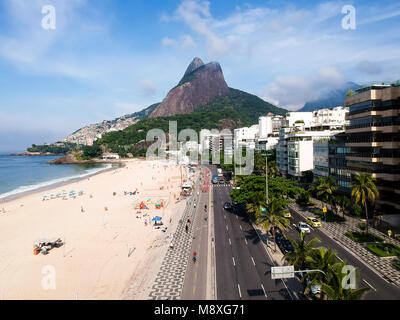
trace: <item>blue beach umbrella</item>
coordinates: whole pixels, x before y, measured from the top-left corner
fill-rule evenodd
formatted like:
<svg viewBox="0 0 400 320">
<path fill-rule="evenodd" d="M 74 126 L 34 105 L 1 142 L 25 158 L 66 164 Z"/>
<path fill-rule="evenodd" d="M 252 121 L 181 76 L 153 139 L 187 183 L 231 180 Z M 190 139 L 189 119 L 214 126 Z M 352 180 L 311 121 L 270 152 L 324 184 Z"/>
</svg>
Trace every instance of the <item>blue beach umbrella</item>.
<svg viewBox="0 0 400 320">
<path fill-rule="evenodd" d="M 161 221 L 162 219 L 162 217 L 157 216 L 153 218 L 152 221 Z"/>
</svg>

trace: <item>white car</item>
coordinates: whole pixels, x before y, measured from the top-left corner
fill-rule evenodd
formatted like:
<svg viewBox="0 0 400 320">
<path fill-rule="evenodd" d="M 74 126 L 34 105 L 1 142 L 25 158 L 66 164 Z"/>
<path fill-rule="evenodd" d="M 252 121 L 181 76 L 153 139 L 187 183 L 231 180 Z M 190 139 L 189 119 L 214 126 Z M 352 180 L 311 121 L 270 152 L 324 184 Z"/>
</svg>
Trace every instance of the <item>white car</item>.
<svg viewBox="0 0 400 320">
<path fill-rule="evenodd" d="M 299 222 L 298 227 L 297 225 L 297 230 L 298 228 L 299 232 L 304 233 L 309 233 L 311 232 L 309 226 L 309 225 L 304 222 Z"/>
</svg>

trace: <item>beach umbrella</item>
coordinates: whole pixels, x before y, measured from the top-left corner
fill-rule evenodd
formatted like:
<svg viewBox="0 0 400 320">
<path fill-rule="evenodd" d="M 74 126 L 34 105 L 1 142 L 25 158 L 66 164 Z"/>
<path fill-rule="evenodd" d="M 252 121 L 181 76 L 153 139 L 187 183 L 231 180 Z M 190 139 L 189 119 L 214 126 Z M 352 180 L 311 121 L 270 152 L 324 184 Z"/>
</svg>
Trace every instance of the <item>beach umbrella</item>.
<svg viewBox="0 0 400 320">
<path fill-rule="evenodd" d="M 162 217 L 157 216 L 153 218 L 152 221 L 161 221 L 162 219 Z"/>
</svg>

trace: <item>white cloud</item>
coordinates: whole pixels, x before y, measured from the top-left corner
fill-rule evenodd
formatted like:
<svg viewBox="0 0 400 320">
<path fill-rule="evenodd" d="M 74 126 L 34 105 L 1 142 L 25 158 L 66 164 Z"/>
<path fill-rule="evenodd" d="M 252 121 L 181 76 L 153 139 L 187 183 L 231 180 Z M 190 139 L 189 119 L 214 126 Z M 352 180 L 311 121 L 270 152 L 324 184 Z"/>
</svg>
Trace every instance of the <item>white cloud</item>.
<svg viewBox="0 0 400 320">
<path fill-rule="evenodd" d="M 170 46 L 177 46 L 183 49 L 191 49 L 196 47 L 197 46 L 195 42 L 191 36 L 189 35 L 184 35 L 180 37 L 179 40 L 172 39 L 168 37 L 164 37 L 161 42 L 163 46 L 167 47 Z"/>
<path fill-rule="evenodd" d="M 315 74 L 309 76 L 277 76 L 272 83 L 268 85 L 261 95 L 263 99 L 289 110 L 296 110 L 303 106 L 306 102 L 318 98 L 328 91 L 342 87 L 345 82 L 344 76 L 341 71 L 333 67 L 327 67 L 319 69 Z"/>
</svg>

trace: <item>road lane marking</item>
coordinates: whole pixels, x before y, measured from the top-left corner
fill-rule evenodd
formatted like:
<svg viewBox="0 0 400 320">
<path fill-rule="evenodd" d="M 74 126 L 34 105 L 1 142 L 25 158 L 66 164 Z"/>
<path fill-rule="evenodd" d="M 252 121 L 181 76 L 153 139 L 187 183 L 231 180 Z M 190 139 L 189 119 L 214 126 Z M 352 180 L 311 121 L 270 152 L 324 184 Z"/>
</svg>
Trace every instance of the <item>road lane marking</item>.
<svg viewBox="0 0 400 320">
<path fill-rule="evenodd" d="M 232 245 L 231 240 L 229 237 L 229 244 Z"/>
<path fill-rule="evenodd" d="M 236 214 L 236 218 L 238 221 L 238 216 Z"/>
<path fill-rule="evenodd" d="M 255 266 L 256 265 L 254 260 L 252 256 L 251 258 L 254 265 Z"/>
<path fill-rule="evenodd" d="M 262 283 L 261 286 L 263 290 L 264 294 L 266 298 L 267 299 L 268 299 L 265 289 Z"/>
<path fill-rule="evenodd" d="M 293 291 L 293 293 L 297 300 L 299 300 L 299 298 L 296 292 Z"/>
<path fill-rule="evenodd" d="M 238 289 L 240 298 L 242 298 L 241 289 L 240 290 L 240 286 L 238 283 Z"/>
<path fill-rule="evenodd" d="M 233 263 L 234 267 L 235 265 L 235 261 L 234 257 L 232 257 Z"/>
<path fill-rule="evenodd" d="M 375 288 L 364 279 L 363 280 L 364 282 L 375 291 L 377 291 Z"/>
<path fill-rule="evenodd" d="M 337 254 L 336 256 L 339 260 L 343 262 L 343 258 L 342 260 Z"/>
<path fill-rule="evenodd" d="M 242 226 L 240 224 L 240 228 L 243 232 Z"/>
<path fill-rule="evenodd" d="M 247 246 L 248 244 L 247 239 L 245 237 L 245 242 Z"/>
<path fill-rule="evenodd" d="M 226 229 L 229 230 L 227 225 L 226 224 Z"/>
</svg>

